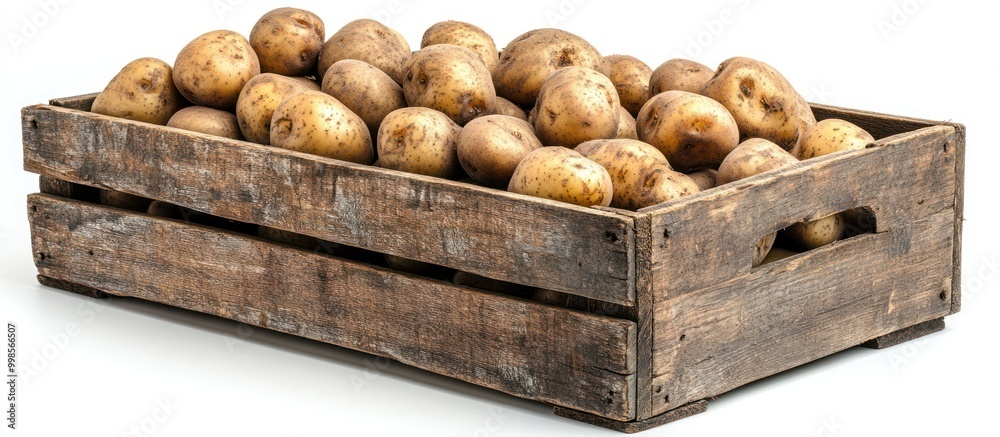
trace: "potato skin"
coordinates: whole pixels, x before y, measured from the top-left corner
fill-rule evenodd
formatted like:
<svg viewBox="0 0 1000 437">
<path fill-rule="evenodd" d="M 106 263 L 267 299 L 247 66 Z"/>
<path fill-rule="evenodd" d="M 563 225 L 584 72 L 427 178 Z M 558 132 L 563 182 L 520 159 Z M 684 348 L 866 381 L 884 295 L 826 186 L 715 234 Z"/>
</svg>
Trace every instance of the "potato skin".
<svg viewBox="0 0 1000 437">
<path fill-rule="evenodd" d="M 117 208 L 143 212 L 147 211 L 148 207 L 153 201 L 150 199 L 122 192 L 103 189 L 100 189 L 98 197 L 100 204 Z"/>
<path fill-rule="evenodd" d="M 197 105 L 226 110 L 233 110 L 243 87 L 249 80 L 260 73 L 259 59 L 247 39 L 238 33 L 227 30 L 217 30 L 203 34 L 189 43 L 180 51 L 174 64 L 174 82 L 179 92 L 188 100 Z"/>
<path fill-rule="evenodd" d="M 683 172 L 704 168 L 717 168 L 725 158 L 739 143 L 739 131 L 733 117 L 723 105 L 707 97 L 682 91 L 667 91 L 651 98 L 643 107 L 636 122 L 638 138 L 655 146 L 662 152 L 676 169 Z"/>
<path fill-rule="evenodd" d="M 457 139 L 461 128 L 445 114 L 429 108 L 417 107 L 409 107 L 396 110 L 386 116 L 379 129 L 377 145 L 379 159 L 378 166 L 385 168 L 443 178 L 455 178 L 460 168 L 457 155 Z"/>
<path fill-rule="evenodd" d="M 450 44 L 431 45 L 415 53 L 404 63 L 402 88 L 408 105 L 432 108 L 444 113 L 461 126 L 479 116 L 491 113 L 495 105 L 496 93 L 489 71 L 476 54 L 467 48 Z"/>
<path fill-rule="evenodd" d="M 457 21 L 443 21 L 430 26 L 423 34 L 421 42 L 421 49 L 438 44 L 451 44 L 464 47 L 474 52 L 484 64 L 491 74 L 499 63 L 499 54 L 494 41 L 490 35 L 481 28 L 469 23 Z"/>
<path fill-rule="evenodd" d="M 862 150 L 875 141 L 873 136 L 861 128 L 849 122 L 838 119 L 826 119 L 807 128 L 795 150 L 799 159 L 803 160 L 821 156 L 845 150 Z"/>
<path fill-rule="evenodd" d="M 658 66 L 651 74 L 649 84 L 651 97 L 661 93 L 674 90 L 695 93 L 700 93 L 704 85 L 715 75 L 715 71 L 709 67 L 694 61 L 683 59 L 671 59 Z"/>
<path fill-rule="evenodd" d="M 792 150 L 801 135 L 809 124 L 815 120 L 805 101 L 779 72 L 769 65 L 762 62 L 747 58 L 736 57 L 723 62 L 713 78 L 704 85 L 701 94 L 716 100 L 726 107 L 737 122 L 741 136 L 741 141 L 751 138 L 762 138 L 773 142 L 786 150 Z"/>
<path fill-rule="evenodd" d="M 201 106 L 193 106 L 182 109 L 173 115 L 166 126 L 239 140 L 243 140 L 237 117 L 229 112 Z"/>
<path fill-rule="evenodd" d="M 333 97 L 319 91 L 309 91 L 299 92 L 286 99 L 275 109 L 271 124 L 271 145 L 283 148 L 361 164 L 370 164 L 374 159 L 374 152 L 367 127 L 362 119 Z"/>
<path fill-rule="evenodd" d="M 589 43 L 581 37 L 559 29 L 537 29 L 525 33 L 517 37 L 506 46 L 500 56 L 499 62 L 493 73 L 493 79 L 498 95 L 505 98 L 518 105 L 527 108 L 534 104 L 544 81 L 554 72 L 562 67 L 577 66 L 593 69 L 607 75 L 609 71 L 603 56 Z"/>
<path fill-rule="evenodd" d="M 333 96 L 362 118 L 368 127 L 373 141 L 377 141 L 378 129 L 383 119 L 390 113 L 395 110 L 406 107 L 406 102 L 403 90 L 394 80 L 382 71 L 375 67 L 362 61 L 346 59 L 336 62 L 327 69 L 322 84 L 322 91 Z"/>
<path fill-rule="evenodd" d="M 582 206 L 609 206 L 613 197 L 613 189 L 611 177 L 603 166 L 585 158 L 578 152 L 562 147 L 543 147 L 528 154 L 517 166 L 508 187 L 508 191 L 521 194 L 565 202 Z"/>
<path fill-rule="evenodd" d="M 634 211 L 646 207 L 654 205 L 676 198 L 696 193 L 700 191 L 694 181 L 680 173 L 673 171 L 664 155 L 653 146 L 637 140 L 623 139 L 595 140 L 582 143 L 574 149 L 586 158 L 598 163 L 606 169 L 611 177 L 613 188 L 613 199 L 610 206 Z"/>
<path fill-rule="evenodd" d="M 493 115 L 505 115 L 514 117 L 523 120 L 528 121 L 528 117 L 525 111 L 518 106 L 508 100 L 498 96 L 495 101 L 494 108 L 492 112 Z"/>
<path fill-rule="evenodd" d="M 650 78 L 653 70 L 644 62 L 632 56 L 624 55 L 612 55 L 604 57 L 609 69 L 609 77 L 613 83 L 620 97 L 621 105 L 626 108 L 632 117 L 636 117 L 643 105 L 650 96 Z"/>
<path fill-rule="evenodd" d="M 516 167 L 525 156 L 532 151 L 542 147 L 531 127 L 526 121 L 503 115 L 488 115 L 471 121 L 459 133 L 457 141 L 457 154 L 459 162 L 464 171 L 475 181 L 488 186 L 506 188 Z"/>
<path fill-rule="evenodd" d="M 311 90 L 310 85 L 297 79 L 270 73 L 263 73 L 252 78 L 241 91 L 237 103 L 235 112 L 241 133 L 249 141 L 260 144 L 271 145 L 271 123 L 275 109 L 286 99 L 298 93 Z"/>
<path fill-rule="evenodd" d="M 403 76 L 402 69 L 403 64 L 410 56 L 411 52 L 407 43 L 397 32 L 374 20 L 368 19 L 358 19 L 347 24 L 330 37 L 321 50 L 318 60 L 318 71 L 320 76 L 324 76 L 328 68 L 338 61 L 345 59 L 354 59 L 363 61 L 370 64 L 383 71 L 401 85 Z"/>
<path fill-rule="evenodd" d="M 727 156 L 718 169 L 717 178 L 717 185 L 721 185 L 738 180 L 746 178 L 768 171 L 798 162 L 795 157 L 774 143 L 764 139 L 754 138 L 743 142 Z"/>
<path fill-rule="evenodd" d="M 173 114 L 188 104 L 176 88 L 173 81 L 173 71 L 170 65 L 163 61 L 155 58 L 141 58 L 127 63 L 95 99 L 91 111 L 95 113 L 161 125 L 165 125 Z"/>
<path fill-rule="evenodd" d="M 779 247 L 772 247 L 770 251 L 765 256 L 760 264 L 766 264 L 800 254 L 797 252 Z"/>
<path fill-rule="evenodd" d="M 572 66 L 560 69 L 547 78 L 539 91 L 535 109 L 534 126 L 537 136 L 545 146 L 554 146 L 572 147 L 589 140 L 614 138 L 618 132 L 620 100 L 613 84 L 606 76 L 590 68 Z"/>
<path fill-rule="evenodd" d="M 636 121 L 629 112 L 623 106 L 619 106 L 619 117 L 618 130 L 615 138 L 622 139 L 638 139 Z"/>
<path fill-rule="evenodd" d="M 811 250 L 832 243 L 841 238 L 846 228 L 846 223 L 841 214 L 835 214 L 813 221 L 797 223 L 790 226 L 783 231 L 784 235 L 798 246 L 804 250 Z"/>
<path fill-rule="evenodd" d="M 692 173 L 688 173 L 688 175 L 695 183 L 701 191 L 704 191 L 715 187 L 716 185 L 717 171 L 712 169 L 706 169 L 698 171 Z"/>
<path fill-rule="evenodd" d="M 249 41 L 260 62 L 261 73 L 274 73 L 287 76 L 304 76 L 309 74 L 315 69 L 319 53 L 325 41 L 325 27 L 323 21 L 314 13 L 301 9 L 285 7 L 266 12 L 255 24 L 250 34 Z"/>
</svg>

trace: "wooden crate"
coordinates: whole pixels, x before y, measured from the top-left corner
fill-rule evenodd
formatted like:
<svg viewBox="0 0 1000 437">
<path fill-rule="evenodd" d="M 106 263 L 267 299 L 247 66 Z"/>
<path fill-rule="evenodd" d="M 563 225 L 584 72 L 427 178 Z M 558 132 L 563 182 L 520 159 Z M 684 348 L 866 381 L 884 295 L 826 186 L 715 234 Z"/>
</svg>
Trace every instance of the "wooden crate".
<svg viewBox="0 0 1000 437">
<path fill-rule="evenodd" d="M 33 249 L 41 283 L 84 294 L 137 297 L 374 354 L 506 393 L 551 404 L 559 415 L 627 432 L 635 432 L 705 410 L 706 400 L 731 389 L 857 345 L 884 347 L 944 328 L 942 318 L 958 311 L 965 127 L 825 106 L 813 106 L 818 119 L 842 118 L 860 125 L 881 140 L 866 150 L 836 153 L 635 212 L 606 208 L 584 208 L 431 177 L 408 174 L 90 113 L 93 94 L 22 109 L 24 169 L 41 175 L 41 193 L 27 197 Z M 877 219 L 873 231 L 760 267 L 750 266 L 755 241 L 790 224 L 856 208 L 868 208 Z M 563 306 L 450 283 L 440 275 L 420 276 L 388 269 L 372 253 L 402 256 L 503 281 L 566 293 Z M 96 203 L 97 187 L 172 203 L 222 219 L 199 223 L 158 217 Z M 271 227 L 357 248 L 345 255 L 329 255 L 258 238 L 220 220 Z"/>
</svg>

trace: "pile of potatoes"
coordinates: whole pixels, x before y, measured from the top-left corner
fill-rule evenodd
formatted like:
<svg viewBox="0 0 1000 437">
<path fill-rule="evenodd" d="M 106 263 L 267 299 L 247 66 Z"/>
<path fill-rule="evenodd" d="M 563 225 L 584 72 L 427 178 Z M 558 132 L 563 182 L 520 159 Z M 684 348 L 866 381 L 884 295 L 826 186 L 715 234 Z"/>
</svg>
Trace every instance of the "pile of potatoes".
<svg viewBox="0 0 1000 437">
<path fill-rule="evenodd" d="M 865 130 L 840 119 L 817 121 L 805 100 L 776 69 L 760 61 L 735 56 L 714 69 L 689 60 L 671 59 L 654 69 L 634 56 L 604 56 L 584 38 L 559 29 L 536 29 L 520 35 L 499 51 L 491 35 L 473 24 L 447 20 L 428 27 L 415 52 L 401 34 L 374 20 L 351 21 L 327 38 L 323 21 L 310 11 L 282 7 L 261 16 L 247 38 L 231 30 L 216 30 L 197 37 L 181 49 L 173 65 L 154 58 L 141 58 L 126 65 L 94 101 L 93 112 L 252 142 L 361 164 L 455 180 L 573 204 L 637 210 L 837 151 L 863 149 L 875 140 Z M 846 220 L 841 214 L 797 225 L 784 229 L 785 238 L 804 250 L 819 247 L 842 237 Z M 757 264 L 770 252 L 775 234 L 759 241 Z"/>
</svg>

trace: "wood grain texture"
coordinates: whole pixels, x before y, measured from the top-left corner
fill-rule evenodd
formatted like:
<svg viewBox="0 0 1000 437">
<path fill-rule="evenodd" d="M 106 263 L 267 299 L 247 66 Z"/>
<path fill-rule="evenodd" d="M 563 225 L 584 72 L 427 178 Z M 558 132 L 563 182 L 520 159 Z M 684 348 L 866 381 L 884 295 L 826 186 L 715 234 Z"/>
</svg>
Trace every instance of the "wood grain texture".
<svg viewBox="0 0 1000 437">
<path fill-rule="evenodd" d="M 884 349 L 908 342 L 927 335 L 941 331 L 945 328 L 945 323 L 943 318 L 937 318 L 898 330 L 891 333 L 874 338 L 861 344 L 860 346 L 875 349 Z"/>
<path fill-rule="evenodd" d="M 29 196 L 28 206 L 35 260 L 40 275 L 101 290 L 114 295 L 134 297 L 201 312 L 395 359 L 410 365 L 515 395 L 619 420 L 635 418 L 635 322 L 594 315 L 408 275 L 206 227 L 42 194 Z"/>
<path fill-rule="evenodd" d="M 707 411 L 707 401 L 702 400 L 691 403 L 643 420 L 624 422 L 611 420 L 587 413 L 559 407 L 554 407 L 554 413 L 559 416 L 594 425 L 629 434 L 637 433 Z"/>
<path fill-rule="evenodd" d="M 956 131 L 956 138 L 951 144 L 954 149 L 955 157 L 955 190 L 954 205 L 955 213 L 953 256 L 954 269 L 952 279 L 952 307 L 951 314 L 960 312 L 962 304 L 962 237 L 964 214 L 965 163 L 966 145 L 966 129 L 964 125 L 958 124 L 950 124 Z"/>
<path fill-rule="evenodd" d="M 812 104 L 813 113 L 818 120 L 833 118 L 841 119 L 852 123 L 866 130 L 876 139 L 880 139 L 929 127 L 949 124 L 945 122 L 938 122 L 916 118 L 896 116 L 861 110 L 851 109 L 825 105 Z"/>
<path fill-rule="evenodd" d="M 83 111 L 90 111 L 94 101 L 99 93 L 99 92 L 95 93 L 92 93 L 76 96 L 52 99 L 49 102 L 50 105 L 55 106 Z"/>
<path fill-rule="evenodd" d="M 233 220 L 267 226 L 361 248 L 459 269 L 494 279 L 565 292 L 621 305 L 634 304 L 634 269 L 630 218 L 619 214 L 523 196 L 457 182 L 353 164 L 300 153 L 53 106 L 38 106 L 22 109 L 25 169 L 42 175 L 164 201 Z"/>
<path fill-rule="evenodd" d="M 907 226 L 876 234 L 866 234 L 759 267 L 749 275 L 696 292 L 683 294 L 657 303 L 654 339 L 654 392 L 659 394 L 652 410 L 657 413 L 691 401 L 715 396 L 742 385 L 854 346 L 873 338 L 928 320 L 942 317 L 950 312 L 951 262 L 953 210 L 946 210 Z"/>
<path fill-rule="evenodd" d="M 876 147 L 859 151 L 841 152 L 805 161 L 640 211 L 652 215 L 654 244 L 653 265 L 654 300 L 658 302 L 750 274 L 755 242 L 760 238 L 795 223 L 814 220 L 839 212 L 859 207 L 870 207 L 877 216 L 877 233 L 901 228 L 921 218 L 955 206 L 955 148 L 943 146 L 957 139 L 955 128 L 948 126 L 935 126 L 912 133 L 894 136 L 878 141 Z"/>
<path fill-rule="evenodd" d="M 67 281 L 56 279 L 41 275 L 37 275 L 36 278 L 41 285 L 59 289 L 69 292 L 97 299 L 106 299 L 112 296 L 100 290 Z"/>
</svg>

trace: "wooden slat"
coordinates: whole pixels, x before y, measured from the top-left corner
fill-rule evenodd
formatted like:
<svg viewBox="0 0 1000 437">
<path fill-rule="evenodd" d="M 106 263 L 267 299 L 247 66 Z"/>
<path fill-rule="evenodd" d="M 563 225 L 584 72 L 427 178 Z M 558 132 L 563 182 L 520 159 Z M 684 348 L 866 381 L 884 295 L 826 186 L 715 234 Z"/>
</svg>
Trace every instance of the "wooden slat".
<svg viewBox="0 0 1000 437">
<path fill-rule="evenodd" d="M 49 102 L 50 105 L 55 106 L 83 111 L 90 111 L 94 101 L 99 93 L 92 93 L 70 97 L 51 99 Z"/>
<path fill-rule="evenodd" d="M 632 305 L 634 298 L 633 240 L 631 219 L 614 213 L 518 195 L 437 178 L 407 174 L 201 134 L 51 106 L 35 106 L 22 110 L 25 169 L 42 175 L 174 203 L 217 216 L 309 235 L 317 238 L 450 267 L 499 280 L 555 290 L 622 305 Z"/>
<path fill-rule="evenodd" d="M 874 112 L 823 105 L 811 104 L 816 120 L 834 118 L 846 120 L 861 127 L 878 139 L 909 132 L 933 126 L 946 124 L 948 123 L 878 113 Z"/>
<path fill-rule="evenodd" d="M 958 124 L 951 124 L 956 130 L 956 137 L 950 146 L 954 148 L 955 158 L 955 207 L 954 239 L 953 248 L 953 261 L 954 267 L 952 279 L 952 307 L 951 314 L 959 312 L 962 305 L 962 277 L 961 273 L 962 263 L 962 237 L 964 214 L 965 163 L 966 143 L 966 129 L 964 125 Z"/>
<path fill-rule="evenodd" d="M 689 402 L 715 396 L 747 383 L 797 366 L 903 328 L 948 314 L 952 304 L 945 297 L 951 286 L 951 259 L 954 212 L 949 209 L 904 227 L 878 234 L 867 234 L 760 267 L 748 276 L 693 293 L 689 293 L 657 303 L 655 317 L 657 321 L 654 342 L 654 388 L 660 395 L 652 408 L 655 414 Z"/>
<path fill-rule="evenodd" d="M 954 143 L 957 137 L 955 129 L 949 126 L 938 126 L 880 140 L 873 149 L 837 153 L 805 161 L 641 211 L 651 214 L 654 241 L 653 268 L 654 300 L 658 302 L 677 295 L 703 289 L 750 273 L 755 242 L 761 237 L 798 222 L 813 220 L 835 213 L 859 207 L 871 207 L 877 215 L 877 232 L 901 228 L 918 219 L 955 206 L 955 147 L 944 147 L 944 143 Z"/>
<path fill-rule="evenodd" d="M 618 420 L 629 420 L 635 417 L 635 322 L 593 315 L 412 276 L 210 228 L 42 194 L 28 196 L 28 205 L 35 259 L 40 275 L 97 289 L 114 295 L 134 297 L 201 312 L 387 357 L 421 368 L 508 393 Z"/>
</svg>

